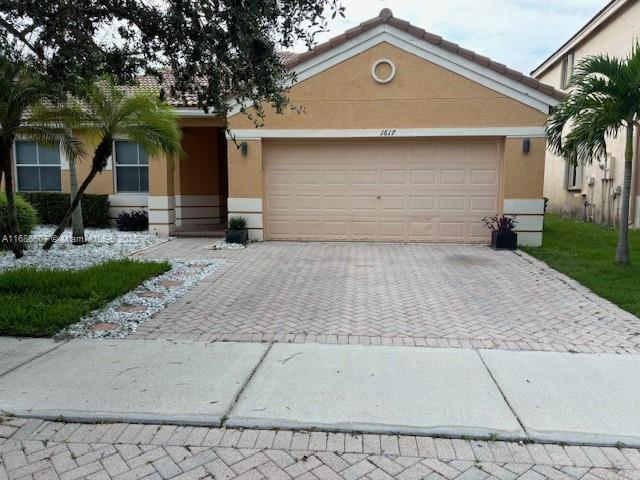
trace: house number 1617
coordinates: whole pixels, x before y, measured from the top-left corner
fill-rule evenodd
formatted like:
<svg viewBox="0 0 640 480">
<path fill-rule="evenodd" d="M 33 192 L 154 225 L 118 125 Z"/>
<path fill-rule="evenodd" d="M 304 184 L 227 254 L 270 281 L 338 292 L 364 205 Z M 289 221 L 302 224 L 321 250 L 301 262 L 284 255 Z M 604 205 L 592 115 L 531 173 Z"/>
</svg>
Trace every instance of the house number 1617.
<svg viewBox="0 0 640 480">
<path fill-rule="evenodd" d="M 396 132 L 396 129 L 384 129 L 380 131 L 380 136 L 394 136 Z"/>
</svg>

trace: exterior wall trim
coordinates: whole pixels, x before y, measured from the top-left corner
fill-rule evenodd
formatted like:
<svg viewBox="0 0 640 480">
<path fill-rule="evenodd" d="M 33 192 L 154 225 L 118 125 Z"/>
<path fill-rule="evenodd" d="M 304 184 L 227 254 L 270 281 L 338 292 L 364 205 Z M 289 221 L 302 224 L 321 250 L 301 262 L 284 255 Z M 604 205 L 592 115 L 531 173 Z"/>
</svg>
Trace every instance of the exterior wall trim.
<svg viewBox="0 0 640 480">
<path fill-rule="evenodd" d="M 212 118 L 219 116 L 214 112 L 205 112 L 204 110 L 197 108 L 188 108 L 175 108 L 176 116 L 184 118 L 200 118 L 205 117 Z"/>
<path fill-rule="evenodd" d="M 523 246 L 541 246 L 542 242 L 544 213 L 544 199 L 505 199 L 503 206 L 503 214 L 517 215 L 518 226 L 514 229 L 518 234 L 518 245 Z"/>
<path fill-rule="evenodd" d="M 528 137 L 545 137 L 544 127 L 489 127 L 487 128 L 416 128 L 384 129 L 274 129 L 240 129 L 232 130 L 231 134 L 227 134 L 227 139 L 235 138 L 244 140 L 268 138 L 395 138 L 418 137 L 511 137 L 519 138 Z"/>
<path fill-rule="evenodd" d="M 478 64 L 413 36 L 388 24 L 382 24 L 353 38 L 345 43 L 316 56 L 294 67 L 293 71 L 296 75 L 297 83 L 301 82 L 324 71 L 381 43 L 388 43 L 396 47 L 426 60 L 533 108 L 545 114 L 549 114 L 549 108 L 558 104 L 559 100 L 538 90 L 511 79 L 489 68 Z M 250 105 L 237 103 L 232 105 L 229 114 L 229 118 L 241 112 L 242 108 Z"/>
<path fill-rule="evenodd" d="M 246 217 L 249 236 L 250 240 L 255 241 L 261 241 L 264 239 L 263 226 L 263 205 L 262 198 L 230 198 L 227 199 L 228 205 L 228 217 L 237 216 Z"/>
</svg>

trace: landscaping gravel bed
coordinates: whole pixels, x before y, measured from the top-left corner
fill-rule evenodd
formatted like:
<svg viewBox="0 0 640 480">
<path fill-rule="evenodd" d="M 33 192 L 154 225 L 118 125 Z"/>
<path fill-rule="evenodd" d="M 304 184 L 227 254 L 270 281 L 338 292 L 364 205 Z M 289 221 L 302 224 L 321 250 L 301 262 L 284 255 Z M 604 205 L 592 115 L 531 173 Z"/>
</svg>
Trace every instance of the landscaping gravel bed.
<svg viewBox="0 0 640 480">
<path fill-rule="evenodd" d="M 225 262 L 221 260 L 171 260 L 172 269 L 164 274 L 148 280 L 132 291 L 116 299 L 103 309 L 93 312 L 79 322 L 68 327 L 59 333 L 55 338 L 123 338 L 136 330 L 138 326 L 156 313 L 162 310 L 185 294 L 202 279 L 211 274 Z"/>
<path fill-rule="evenodd" d="M 71 232 L 67 229 L 49 252 L 42 250 L 44 244 L 54 230 L 53 226 L 40 226 L 35 229 L 29 237 L 30 241 L 24 257 L 16 260 L 9 251 L 0 251 L 0 271 L 10 268 L 27 267 L 65 269 L 82 269 L 108 260 L 123 258 L 134 252 L 168 241 L 168 237 L 161 237 L 144 232 L 123 232 L 112 229 L 85 229 L 85 235 L 88 243 L 80 246 L 74 246 L 71 242 Z"/>
</svg>

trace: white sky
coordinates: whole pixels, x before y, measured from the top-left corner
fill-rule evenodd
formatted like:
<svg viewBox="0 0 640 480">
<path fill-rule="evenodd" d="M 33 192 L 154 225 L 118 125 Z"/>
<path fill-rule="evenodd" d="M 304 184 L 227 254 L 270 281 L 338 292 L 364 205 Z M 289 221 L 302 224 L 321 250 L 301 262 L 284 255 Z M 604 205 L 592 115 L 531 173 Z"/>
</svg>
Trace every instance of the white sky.
<svg viewBox="0 0 640 480">
<path fill-rule="evenodd" d="M 528 73 L 567 40 L 597 12 L 606 4 L 606 0 L 411 0 L 342 0 L 346 9 L 345 18 L 338 18 L 330 23 L 330 32 L 317 37 L 320 42 L 343 32 L 347 29 L 377 15 L 383 7 L 390 8 L 395 16 L 426 30 L 522 72 Z"/>
</svg>

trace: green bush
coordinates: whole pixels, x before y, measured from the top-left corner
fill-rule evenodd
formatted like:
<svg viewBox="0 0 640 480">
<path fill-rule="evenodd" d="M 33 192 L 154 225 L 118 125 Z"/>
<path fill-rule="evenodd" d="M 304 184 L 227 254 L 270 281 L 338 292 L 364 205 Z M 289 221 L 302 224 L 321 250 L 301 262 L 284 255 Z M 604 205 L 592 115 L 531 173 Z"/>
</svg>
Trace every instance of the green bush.
<svg viewBox="0 0 640 480">
<path fill-rule="evenodd" d="M 247 224 L 247 220 L 245 217 L 237 216 L 233 216 L 229 218 L 228 225 L 229 230 L 243 230 L 245 229 Z"/>
<path fill-rule="evenodd" d="M 38 214 L 35 208 L 23 198 L 16 196 L 16 205 L 19 228 L 22 235 L 29 235 L 39 222 Z M 0 248 L 2 248 L 4 236 L 9 233 L 8 222 L 8 209 L 7 200 L 5 194 L 0 194 Z"/>
<path fill-rule="evenodd" d="M 35 207 L 39 214 L 41 223 L 51 225 L 55 225 L 59 224 L 67 210 L 70 203 L 70 196 L 68 193 L 46 192 L 23 192 L 19 194 Z M 82 207 L 84 227 L 101 228 L 110 227 L 109 206 L 108 195 L 84 194 L 82 198 Z"/>
</svg>

